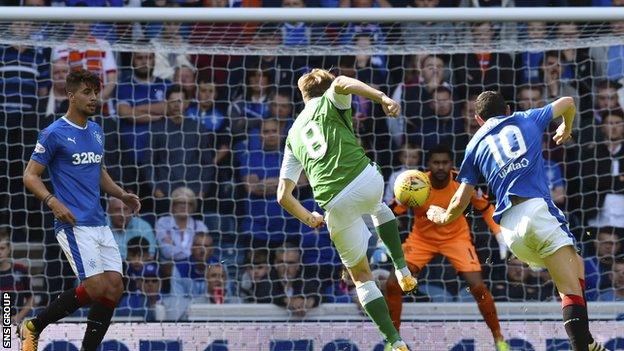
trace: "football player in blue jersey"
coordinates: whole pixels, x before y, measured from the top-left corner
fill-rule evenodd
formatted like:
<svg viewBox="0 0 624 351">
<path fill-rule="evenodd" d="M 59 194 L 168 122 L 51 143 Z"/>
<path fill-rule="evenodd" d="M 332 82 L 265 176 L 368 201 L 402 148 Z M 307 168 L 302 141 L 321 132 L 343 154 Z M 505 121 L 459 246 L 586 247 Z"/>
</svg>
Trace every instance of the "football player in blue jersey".
<svg viewBox="0 0 624 351">
<path fill-rule="evenodd" d="M 81 307 L 90 305 L 86 330 L 81 350 L 95 351 L 105 335 L 117 303 L 123 292 L 121 256 L 111 230 L 106 224 L 104 212 L 100 203 L 100 190 L 121 200 L 136 213 L 140 210 L 140 201 L 136 195 L 127 193 L 112 180 L 103 165 L 103 133 L 101 127 L 88 119 L 96 112 L 101 84 L 98 76 L 86 70 L 79 70 L 69 74 L 66 79 L 66 87 L 70 107 L 65 115 L 40 132 L 39 138 L 23 176 L 24 185 L 54 212 L 56 238 L 67 257 L 73 270 L 81 281 L 78 287 L 65 291 L 34 318 L 22 322 L 18 327 L 22 351 L 36 351 L 40 333 L 46 326 L 63 318 Z M 47 167 L 54 192 L 50 192 L 42 181 L 41 176 Z"/>
<path fill-rule="evenodd" d="M 467 145 L 463 162 L 457 179 L 462 183 L 446 209 L 431 205 L 426 215 L 430 220 L 440 225 L 445 225 L 461 215 L 469 203 L 480 175 L 484 176 L 488 184 L 496 194 L 496 210 L 493 219 L 500 224 L 502 237 L 514 255 L 531 266 L 547 268 L 561 296 L 564 325 L 574 351 L 588 351 L 605 350 L 603 346 L 595 342 L 590 332 L 585 295 L 584 264 L 575 247 L 575 239 L 568 227 L 568 223 L 561 210 L 557 208 L 551 199 L 542 154 L 542 136 L 552 119 L 562 116 L 563 120 L 559 126 L 553 139 L 558 145 L 570 140 L 576 108 L 573 98 L 563 97 L 544 107 L 511 114 L 509 107 L 500 93 L 493 91 L 485 91 L 479 95 L 475 103 L 475 118 L 481 126 Z"/>
</svg>

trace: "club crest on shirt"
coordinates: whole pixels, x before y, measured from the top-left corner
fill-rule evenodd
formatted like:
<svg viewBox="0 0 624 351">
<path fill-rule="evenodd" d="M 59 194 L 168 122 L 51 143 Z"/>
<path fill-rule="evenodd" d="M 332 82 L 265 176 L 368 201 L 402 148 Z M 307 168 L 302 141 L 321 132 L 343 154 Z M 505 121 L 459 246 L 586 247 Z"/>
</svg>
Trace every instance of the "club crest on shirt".
<svg viewBox="0 0 624 351">
<path fill-rule="evenodd" d="M 36 153 L 45 153 L 46 150 L 44 146 L 38 142 L 37 141 L 34 151 Z"/>
<path fill-rule="evenodd" d="M 99 132 L 94 132 L 93 134 L 99 144 L 102 145 L 102 138 L 101 134 L 97 133 Z"/>
</svg>

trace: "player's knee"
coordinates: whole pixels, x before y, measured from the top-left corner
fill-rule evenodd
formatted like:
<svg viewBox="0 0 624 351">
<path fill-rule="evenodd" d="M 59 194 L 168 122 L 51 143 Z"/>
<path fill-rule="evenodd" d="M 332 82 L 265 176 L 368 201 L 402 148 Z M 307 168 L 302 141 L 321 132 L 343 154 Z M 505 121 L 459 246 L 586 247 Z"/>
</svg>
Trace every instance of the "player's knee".
<svg viewBox="0 0 624 351">
<path fill-rule="evenodd" d="M 390 208 L 384 203 L 380 203 L 376 205 L 371 217 L 376 227 L 382 225 L 395 219 L 396 218 L 394 214 Z"/>
<path fill-rule="evenodd" d="M 373 280 L 373 276 L 371 271 L 367 264 L 367 262 L 366 265 L 361 264 L 348 268 L 356 285 L 369 281 Z"/>
<path fill-rule="evenodd" d="M 111 300 L 117 301 L 121 296 L 123 294 L 124 288 L 123 281 L 120 275 L 116 274 L 112 275 L 110 275 L 110 283 L 107 288 L 106 297 Z"/>
</svg>

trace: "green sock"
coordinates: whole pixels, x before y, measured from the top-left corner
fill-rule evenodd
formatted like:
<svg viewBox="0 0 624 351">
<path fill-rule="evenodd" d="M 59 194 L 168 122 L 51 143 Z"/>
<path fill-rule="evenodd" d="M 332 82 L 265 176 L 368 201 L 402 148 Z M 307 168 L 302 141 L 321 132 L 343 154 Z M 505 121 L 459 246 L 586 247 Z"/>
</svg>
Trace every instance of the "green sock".
<svg viewBox="0 0 624 351">
<path fill-rule="evenodd" d="M 380 238 L 386 246 L 388 248 L 389 254 L 393 262 L 395 269 L 399 270 L 406 267 L 406 263 L 404 255 L 401 244 L 398 228 L 398 224 L 396 218 L 375 228 Z"/>
<path fill-rule="evenodd" d="M 384 298 L 380 297 L 362 306 L 378 329 L 387 341 L 391 344 L 401 339 L 399 333 L 395 328 L 390 317 L 388 307 Z"/>
</svg>

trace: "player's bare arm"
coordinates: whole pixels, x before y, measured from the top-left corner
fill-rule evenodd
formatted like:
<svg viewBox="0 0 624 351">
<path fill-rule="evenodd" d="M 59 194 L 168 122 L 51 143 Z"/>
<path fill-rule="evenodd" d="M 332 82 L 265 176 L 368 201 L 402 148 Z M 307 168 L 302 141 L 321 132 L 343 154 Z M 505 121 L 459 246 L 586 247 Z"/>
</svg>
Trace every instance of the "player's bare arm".
<svg viewBox="0 0 624 351">
<path fill-rule="evenodd" d="M 382 105 L 384 112 L 387 116 L 395 117 L 399 115 L 401 110 L 399 103 L 390 98 L 384 93 L 356 79 L 344 76 L 338 76 L 332 83 L 336 92 L 336 93 L 345 95 L 352 94 L 362 96 Z"/>
<path fill-rule="evenodd" d="M 105 193 L 109 195 L 117 198 L 124 202 L 124 204 L 130 208 L 135 214 L 139 212 L 141 206 L 139 197 L 135 194 L 132 194 L 125 191 L 114 182 L 104 167 L 102 167 L 101 170 L 100 186 Z"/>
<path fill-rule="evenodd" d="M 556 117 L 563 116 L 563 120 L 557 129 L 554 137 L 553 138 L 557 145 L 563 144 L 564 143 L 571 138 L 573 123 L 576 113 L 576 106 L 573 98 L 568 96 L 559 99 L 552 103 L 553 114 L 553 118 L 558 118 Z"/>
<path fill-rule="evenodd" d="M 311 212 L 304 207 L 293 195 L 292 192 L 296 185 L 296 183 L 289 179 L 280 178 L 278 186 L 277 195 L 278 203 L 289 213 L 311 228 L 317 228 L 324 225 L 324 220 L 322 215 L 315 211 Z"/>
<path fill-rule="evenodd" d="M 427 212 L 427 218 L 431 221 L 439 225 L 445 225 L 455 220 L 461 215 L 468 205 L 475 190 L 474 186 L 466 183 L 462 183 L 452 198 L 448 208 L 446 210 L 438 206 L 432 205 Z"/>
<path fill-rule="evenodd" d="M 52 210 L 54 215 L 59 221 L 69 223 L 73 226 L 75 226 L 76 219 L 73 213 L 63 204 L 47 189 L 42 180 L 41 176 L 47 167 L 33 160 L 30 160 L 24 172 L 23 179 L 25 187 L 35 195 L 39 199 Z"/>
</svg>

